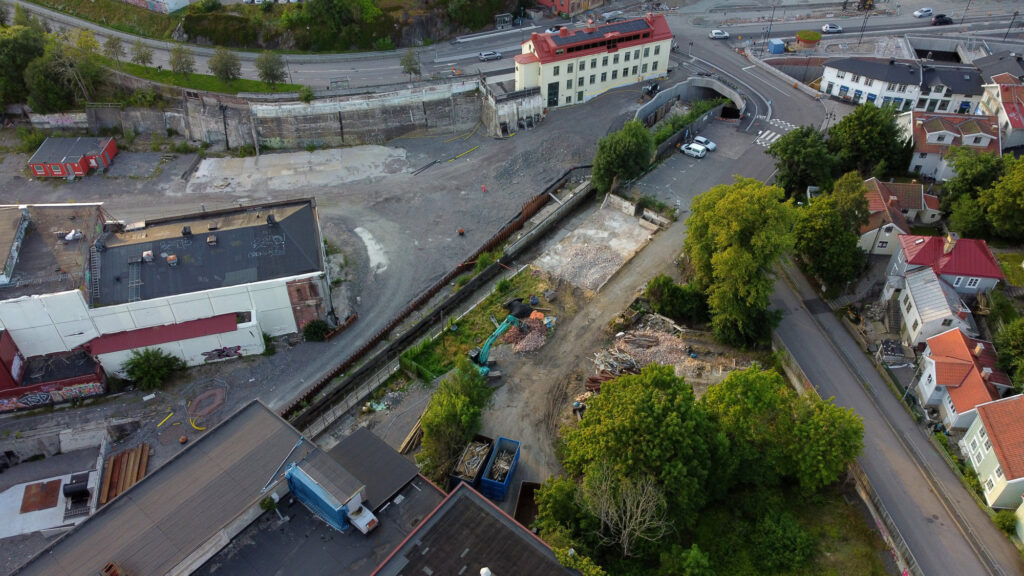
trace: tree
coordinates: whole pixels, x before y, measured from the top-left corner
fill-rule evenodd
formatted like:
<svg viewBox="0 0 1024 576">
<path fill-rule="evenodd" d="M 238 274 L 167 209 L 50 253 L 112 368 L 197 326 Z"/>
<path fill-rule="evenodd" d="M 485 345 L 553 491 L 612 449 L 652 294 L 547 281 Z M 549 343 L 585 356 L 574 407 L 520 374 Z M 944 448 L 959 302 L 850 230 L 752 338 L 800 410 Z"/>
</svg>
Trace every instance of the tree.
<svg viewBox="0 0 1024 576">
<path fill-rule="evenodd" d="M 577 571 L 583 576 L 607 576 L 607 572 L 589 558 L 576 553 L 574 549 L 570 548 L 553 548 L 553 552 L 561 565 L 566 568 Z"/>
<path fill-rule="evenodd" d="M 655 312 L 679 322 L 698 324 L 706 322 L 708 318 L 706 297 L 698 287 L 692 284 L 678 285 L 668 275 L 659 275 L 648 282 L 645 288 L 645 295 Z"/>
<path fill-rule="evenodd" d="M 187 78 L 189 74 L 194 72 L 195 68 L 195 59 L 190 48 L 181 44 L 176 44 L 171 50 L 169 58 L 169 65 L 174 73 L 181 74 Z"/>
<path fill-rule="evenodd" d="M 400 61 L 403 71 L 409 75 L 411 82 L 413 75 L 419 75 L 421 71 L 418 57 L 414 49 L 410 47 Z"/>
<path fill-rule="evenodd" d="M 421 427 L 423 431 L 422 448 L 419 459 L 425 474 L 436 479 L 443 478 L 455 463 L 461 451 L 479 429 L 481 413 L 490 395 L 490 389 L 479 372 L 463 354 L 456 359 L 456 369 L 439 384 L 421 418 Z"/>
<path fill-rule="evenodd" d="M 129 359 L 122 368 L 129 380 L 134 381 L 137 387 L 143 390 L 152 390 L 161 387 L 174 372 L 187 368 L 185 362 L 179 357 L 169 354 L 158 348 L 145 348 L 141 350 L 133 350 Z"/>
<path fill-rule="evenodd" d="M 37 35 L 41 37 L 46 33 L 46 28 L 41 20 L 30 14 L 20 5 L 15 5 L 13 24 L 15 26 L 23 26 L 31 29 L 36 32 Z"/>
<path fill-rule="evenodd" d="M 769 146 L 766 152 L 776 160 L 776 183 L 785 190 L 787 198 L 804 196 L 808 186 L 818 186 L 824 190 L 830 186 L 832 168 L 835 161 L 829 151 L 822 134 L 810 126 L 802 126 L 785 134 Z"/>
<path fill-rule="evenodd" d="M 862 270 L 865 260 L 865 255 L 859 244 L 860 236 L 848 227 L 837 207 L 835 197 L 827 195 L 815 199 L 809 206 L 799 212 L 794 230 L 795 248 L 804 258 L 809 272 L 824 284 L 829 295 L 836 295 L 848 283 L 856 279 Z"/>
<path fill-rule="evenodd" d="M 145 44 L 141 39 L 136 39 L 132 46 L 132 54 L 131 61 L 136 64 L 143 66 L 148 66 L 152 64 L 154 54 L 152 49 Z"/>
<path fill-rule="evenodd" d="M 596 154 L 593 162 L 592 177 L 595 187 L 600 191 L 609 191 L 616 180 L 630 180 L 640 175 L 649 166 L 654 150 L 653 138 L 648 130 L 638 121 L 634 120 L 627 123 L 622 129 L 599 140 Z"/>
<path fill-rule="evenodd" d="M 943 211 L 950 212 L 958 199 L 964 196 L 976 198 L 980 195 L 981 191 L 990 188 L 1002 175 L 1006 167 L 1003 158 L 1008 158 L 962 146 L 953 146 L 947 152 L 945 158 L 955 172 L 955 176 L 945 183 L 941 197 L 941 207 Z"/>
<path fill-rule="evenodd" d="M 837 157 L 840 169 L 844 172 L 856 170 L 863 174 L 871 174 L 879 162 L 885 160 L 889 170 L 900 173 L 904 172 L 909 162 L 909 158 L 901 164 L 901 159 L 905 157 L 904 145 L 906 140 L 896 122 L 895 111 L 890 107 L 879 108 L 873 105 L 857 106 L 852 113 L 844 117 L 829 130 L 828 148 Z"/>
<path fill-rule="evenodd" d="M 1019 383 L 1020 379 L 1024 376 L 1024 337 L 1024 316 L 1005 325 L 995 338 L 995 343 L 997 348 L 1000 367 L 1011 374 L 1015 383 Z"/>
<path fill-rule="evenodd" d="M 659 574 L 666 576 L 714 576 L 714 572 L 711 567 L 711 561 L 707 554 L 703 552 L 697 544 L 693 544 L 689 549 L 679 545 L 673 545 L 669 551 L 662 552 L 660 558 Z"/>
<path fill-rule="evenodd" d="M 254 63 L 260 80 L 270 85 L 273 91 L 276 84 L 283 82 L 286 78 L 286 66 L 281 56 L 275 52 L 269 51 L 264 51 L 256 58 Z"/>
<path fill-rule="evenodd" d="M 695 404 L 692 388 L 675 375 L 672 366 L 649 365 L 638 375 L 622 376 L 604 386 L 601 395 L 590 398 L 586 417 L 577 427 L 569 429 L 564 436 L 563 466 L 570 475 L 581 477 L 604 466 L 619 477 L 639 481 L 646 477 L 654 478 L 665 493 L 668 517 L 681 528 L 692 524 L 698 512 L 710 497 L 717 479 L 714 473 L 727 454 L 725 438 L 716 430 L 701 407 Z"/>
<path fill-rule="evenodd" d="M 578 493 L 584 509 L 599 520 L 599 527 L 596 535 L 602 545 L 619 547 L 623 558 L 634 557 L 638 543 L 658 543 L 670 528 L 666 515 L 666 502 L 662 491 L 651 476 L 643 475 L 637 479 L 616 474 L 605 462 L 597 462 L 587 470 Z"/>
<path fill-rule="evenodd" d="M 870 214 L 867 196 L 867 188 L 861 176 L 856 171 L 851 171 L 840 177 L 835 183 L 830 194 L 835 203 L 835 208 L 844 223 L 846 229 L 859 234 L 861 227 L 868 223 Z"/>
<path fill-rule="evenodd" d="M 107 39 L 103 46 L 103 52 L 106 57 L 115 60 L 120 68 L 121 59 L 125 56 L 125 52 L 122 41 L 118 36 L 111 34 Z"/>
<path fill-rule="evenodd" d="M 314 319 L 307 322 L 303 325 L 303 336 L 306 341 L 320 342 L 325 341 L 327 336 L 330 331 L 330 328 L 326 321 L 319 319 Z"/>
<path fill-rule="evenodd" d="M 962 194 L 951 206 L 951 210 L 948 222 L 949 228 L 964 237 L 973 238 L 982 238 L 990 236 L 989 224 L 984 210 L 978 200 L 969 194 Z"/>
<path fill-rule="evenodd" d="M 47 47 L 44 55 L 33 60 L 25 70 L 24 79 L 28 94 L 27 101 L 29 105 L 35 112 L 43 114 L 66 110 L 71 107 L 74 102 L 74 94 L 70 86 L 62 76 L 63 70 L 55 51 L 59 49 L 52 41 Z"/>
<path fill-rule="evenodd" d="M 43 55 L 45 48 L 44 38 L 30 27 L 16 25 L 0 28 L 0 62 L 4 63 L 0 68 L 0 104 L 7 104 L 19 102 L 24 102 L 28 94 L 25 78 L 25 73 L 30 62 Z"/>
<path fill-rule="evenodd" d="M 832 399 L 822 400 L 809 396 L 802 396 L 796 407 L 796 417 L 792 431 L 793 439 L 789 449 L 793 465 L 794 476 L 805 491 L 812 492 L 837 481 L 849 465 L 863 450 L 863 423 L 852 409 L 836 406 Z"/>
<path fill-rule="evenodd" d="M 978 200 L 994 233 L 1006 239 L 1019 240 L 1024 238 L 1024 159 L 1014 158 L 1007 158 L 1004 162 L 1006 166 L 1004 172 L 991 188 L 982 191 Z"/>
<path fill-rule="evenodd" d="M 768 573 L 773 573 L 785 570 L 794 570 L 814 553 L 814 539 L 788 512 L 776 515 L 766 516 L 759 521 L 754 531 L 753 548 L 753 556 L 760 567 Z"/>
<path fill-rule="evenodd" d="M 211 73 L 223 82 L 228 83 L 239 78 L 241 66 L 239 58 L 235 53 L 224 47 L 217 47 L 213 55 L 208 61 L 208 67 Z"/>
<path fill-rule="evenodd" d="M 734 184 L 716 186 L 696 198 L 691 207 L 691 214 L 687 221 L 688 234 L 683 247 L 694 269 L 693 282 L 707 294 L 712 328 L 720 341 L 731 345 L 746 346 L 766 339 L 776 318 L 768 312 L 769 298 L 774 289 L 773 268 L 779 257 L 793 246 L 792 224 L 794 218 L 792 204 L 782 202 L 784 194 L 781 188 L 764 184 L 754 179 L 736 177 Z"/>
</svg>

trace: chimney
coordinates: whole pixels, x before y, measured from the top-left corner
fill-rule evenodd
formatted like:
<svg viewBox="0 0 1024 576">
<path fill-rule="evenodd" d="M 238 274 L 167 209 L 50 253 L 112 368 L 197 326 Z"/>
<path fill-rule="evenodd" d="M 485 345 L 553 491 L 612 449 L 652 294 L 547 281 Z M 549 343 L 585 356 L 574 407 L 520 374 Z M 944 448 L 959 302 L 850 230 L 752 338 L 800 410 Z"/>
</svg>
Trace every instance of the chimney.
<svg viewBox="0 0 1024 576">
<path fill-rule="evenodd" d="M 946 237 L 943 249 L 943 253 L 947 255 L 953 251 L 958 240 L 958 235 L 954 232 L 949 232 Z"/>
<path fill-rule="evenodd" d="M 492 573 L 490 569 L 486 567 L 484 567 L 480 569 L 480 575 L 483 576 L 492 576 Z"/>
<path fill-rule="evenodd" d="M 982 372 L 982 376 L 983 380 L 987 382 L 991 380 L 990 379 L 992 375 L 992 368 L 988 367 L 983 367 Z"/>
<path fill-rule="evenodd" d="M 277 222 L 275 217 L 274 214 L 268 214 L 266 217 L 266 221 L 269 226 L 275 226 Z"/>
<path fill-rule="evenodd" d="M 973 350 L 973 355 L 976 357 L 980 357 L 980 355 L 984 352 L 985 348 L 983 343 L 979 342 L 978 342 Z"/>
<path fill-rule="evenodd" d="M 183 236 L 187 237 L 192 235 L 192 234 L 190 226 L 183 226 L 182 231 L 182 236 Z"/>
</svg>

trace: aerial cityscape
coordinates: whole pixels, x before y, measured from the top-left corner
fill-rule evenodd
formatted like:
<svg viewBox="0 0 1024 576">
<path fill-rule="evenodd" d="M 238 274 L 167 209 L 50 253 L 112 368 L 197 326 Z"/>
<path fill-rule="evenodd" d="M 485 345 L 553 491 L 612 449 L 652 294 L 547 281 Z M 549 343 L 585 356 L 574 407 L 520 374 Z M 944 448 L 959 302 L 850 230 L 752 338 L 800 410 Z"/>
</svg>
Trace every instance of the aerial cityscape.
<svg viewBox="0 0 1024 576">
<path fill-rule="evenodd" d="M 259 575 L 431 576 L 1024 575 L 1024 10 L 1013 0 L 661 0 L 0 0 L 0 478 L 0 572 L 42 576 Z"/>
</svg>

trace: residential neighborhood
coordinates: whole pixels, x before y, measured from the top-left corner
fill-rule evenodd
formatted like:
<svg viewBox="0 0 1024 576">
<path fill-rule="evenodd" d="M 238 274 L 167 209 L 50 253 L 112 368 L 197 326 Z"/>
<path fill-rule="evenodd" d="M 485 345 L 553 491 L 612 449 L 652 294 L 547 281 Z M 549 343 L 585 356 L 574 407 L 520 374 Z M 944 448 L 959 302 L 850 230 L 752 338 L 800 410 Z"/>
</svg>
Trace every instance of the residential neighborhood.
<svg viewBox="0 0 1024 576">
<path fill-rule="evenodd" d="M 1024 574 L 1024 39 L 1024 14 L 1000 0 L 846 2 L 667 0 L 659 2 L 350 0 L 0 0 L 0 384 L 0 566 L 11 575 L 418 574 L 529 575 Z"/>
</svg>

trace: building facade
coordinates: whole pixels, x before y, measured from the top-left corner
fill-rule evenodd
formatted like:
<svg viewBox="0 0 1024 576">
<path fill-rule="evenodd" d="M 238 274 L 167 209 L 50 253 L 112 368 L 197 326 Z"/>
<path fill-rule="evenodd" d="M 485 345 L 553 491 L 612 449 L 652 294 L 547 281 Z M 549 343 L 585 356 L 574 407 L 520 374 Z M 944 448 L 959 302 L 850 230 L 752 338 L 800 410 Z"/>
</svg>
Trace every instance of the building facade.
<svg viewBox="0 0 1024 576">
<path fill-rule="evenodd" d="M 977 330 L 970 310 L 957 293 L 949 284 L 938 278 L 931 268 L 920 268 L 907 274 L 904 288 L 899 297 L 898 303 L 902 317 L 902 334 L 905 343 L 911 346 L 917 346 L 925 343 L 928 338 L 951 329 L 960 329 L 973 337 L 977 335 Z"/>
<path fill-rule="evenodd" d="M 29 167 L 35 177 L 59 177 L 68 178 L 85 176 L 90 170 L 103 169 L 109 166 L 118 150 L 113 138 L 80 137 L 78 138 L 47 138 L 29 160 Z"/>
<path fill-rule="evenodd" d="M 1024 494 L 1024 431 L 1019 424 L 1024 418 L 1024 396 L 1018 395 L 977 406 L 978 416 L 970 426 L 959 444 L 962 453 L 969 458 L 981 484 L 986 502 L 990 507 L 1000 509 L 1017 509 Z"/>
<path fill-rule="evenodd" d="M 882 297 L 887 300 L 894 291 L 903 288 L 906 276 L 911 272 L 924 267 L 931 267 L 939 277 L 961 295 L 969 297 L 975 296 L 980 292 L 990 292 L 1004 277 L 1001 268 L 985 241 L 974 239 L 961 239 L 953 232 L 945 237 L 902 235 L 898 237 L 899 246 L 887 267 L 887 281 Z"/>
<path fill-rule="evenodd" d="M 984 86 L 984 94 L 980 108 L 984 114 L 997 117 L 1001 133 L 1002 145 L 1003 149 L 1024 146 L 1024 85 L 1021 85 L 1021 80 L 1008 73 L 993 76 L 993 83 Z"/>
<path fill-rule="evenodd" d="M 892 60 L 884 60 L 861 58 L 839 58 L 825 63 L 821 83 L 822 92 L 839 99 L 856 104 L 871 103 L 877 106 L 892 106 L 901 111 L 910 111 L 920 96 L 920 87 L 922 79 L 920 66 L 915 63 Z"/>
<path fill-rule="evenodd" d="M 899 115 L 898 122 L 905 136 L 913 141 L 914 152 L 908 169 L 912 172 L 941 181 L 955 177 L 956 173 L 951 164 L 946 160 L 946 155 L 952 146 L 963 146 L 977 151 L 1000 155 L 1002 149 L 998 118 L 994 116 L 970 116 L 958 114 L 921 112 L 917 110 Z"/>
<path fill-rule="evenodd" d="M 673 36 L 663 15 L 655 14 L 640 18 L 574 30 L 564 28 L 555 33 L 543 34 L 533 33 L 530 39 L 522 44 L 522 53 L 515 56 L 515 83 L 516 91 L 539 87 L 545 105 L 549 108 L 583 103 L 611 89 L 640 83 L 667 75 Z"/>
</svg>

